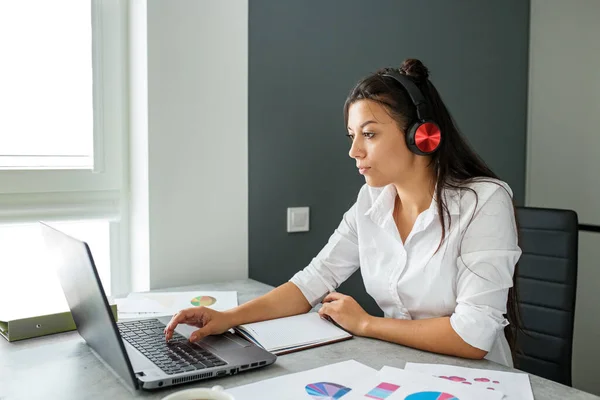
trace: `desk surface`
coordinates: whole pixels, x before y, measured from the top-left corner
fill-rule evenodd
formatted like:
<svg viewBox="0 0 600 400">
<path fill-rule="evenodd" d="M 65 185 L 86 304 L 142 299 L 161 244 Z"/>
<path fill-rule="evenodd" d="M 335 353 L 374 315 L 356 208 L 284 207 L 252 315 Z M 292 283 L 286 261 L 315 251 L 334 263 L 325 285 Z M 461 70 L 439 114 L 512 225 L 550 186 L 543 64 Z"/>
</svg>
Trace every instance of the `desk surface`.
<svg viewBox="0 0 600 400">
<path fill-rule="evenodd" d="M 35 399 L 59 399 L 63 400 L 98 399 L 118 400 L 136 398 L 159 399 L 172 392 L 195 387 L 210 387 L 218 384 L 226 388 L 237 386 L 290 373 L 298 372 L 350 359 L 354 359 L 377 370 L 386 365 L 403 368 L 406 362 L 441 363 L 477 368 L 512 371 L 507 367 L 485 360 L 469 360 L 434 354 L 372 339 L 356 337 L 351 340 L 280 356 L 275 364 L 257 370 L 244 372 L 234 376 L 198 382 L 152 392 L 132 392 L 117 380 L 91 352 L 81 337 L 75 331 L 11 343 L 0 338 L 0 400 Z M 536 400 L 581 399 L 600 399 L 596 396 L 536 376 L 529 375 Z M 242 280 L 224 283 L 208 284 L 174 289 L 179 290 L 237 290 L 240 304 L 267 292 L 271 287 L 252 280 Z"/>
</svg>

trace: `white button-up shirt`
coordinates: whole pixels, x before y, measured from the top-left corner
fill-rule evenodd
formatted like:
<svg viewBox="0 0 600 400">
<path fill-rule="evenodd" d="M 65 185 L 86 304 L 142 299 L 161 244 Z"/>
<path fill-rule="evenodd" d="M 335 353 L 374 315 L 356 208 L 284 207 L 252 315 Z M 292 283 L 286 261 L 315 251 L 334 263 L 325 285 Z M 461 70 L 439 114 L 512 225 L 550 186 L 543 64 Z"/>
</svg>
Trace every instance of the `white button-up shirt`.
<svg viewBox="0 0 600 400">
<path fill-rule="evenodd" d="M 420 319 L 450 316 L 451 326 L 466 343 L 488 352 L 485 358 L 509 366 L 513 366 L 511 354 L 503 329 L 509 322 L 505 319 L 508 290 L 513 284 L 513 272 L 521 253 L 518 244 L 511 189 L 505 182 L 489 179 L 481 179 L 460 190 L 446 189 L 444 193 L 451 220 L 445 222 L 447 227 L 444 240 L 438 250 L 442 232 L 435 196 L 430 207 L 418 216 L 410 233 L 403 244 L 393 217 L 396 189 L 392 184 L 382 188 L 374 188 L 364 185 L 360 191 L 356 202 L 344 215 L 340 224 L 324 247 L 307 267 L 297 273 L 290 279 L 302 292 L 313 307 L 360 268 L 366 289 L 388 318 L 407 319 Z"/>
</svg>

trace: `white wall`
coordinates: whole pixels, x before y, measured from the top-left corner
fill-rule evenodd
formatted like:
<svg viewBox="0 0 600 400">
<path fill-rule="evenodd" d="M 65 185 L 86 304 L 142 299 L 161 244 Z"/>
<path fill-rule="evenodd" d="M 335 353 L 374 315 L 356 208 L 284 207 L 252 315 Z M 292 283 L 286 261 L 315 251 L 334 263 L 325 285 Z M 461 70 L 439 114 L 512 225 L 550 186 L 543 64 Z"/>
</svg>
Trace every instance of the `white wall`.
<svg viewBox="0 0 600 400">
<path fill-rule="evenodd" d="M 132 189 L 132 205 L 138 209 L 132 212 L 132 255 L 134 288 L 161 288 L 206 282 L 244 278 L 248 276 L 247 92 L 248 80 L 248 0 L 209 1 L 183 0 L 174 1 L 147 0 L 147 141 L 139 138 L 145 127 L 138 121 L 137 140 L 133 136 L 131 144 L 132 164 L 132 180 L 143 178 Z M 143 120 L 143 105 L 138 103 L 137 114 Z M 149 276 L 143 276 L 144 264 L 149 265 Z M 142 166 L 147 157 L 147 172 Z M 132 109 L 132 119 L 135 120 L 136 109 Z M 132 76 L 132 87 L 138 77 Z M 149 248 L 144 249 L 144 243 L 149 243 Z"/>
<path fill-rule="evenodd" d="M 129 235 L 131 267 L 131 291 L 147 291 L 150 286 L 150 276 L 149 265 L 150 261 L 149 242 L 148 151 L 148 78 L 147 35 L 147 5 L 146 0 L 131 0 L 129 9 L 130 55 L 129 67 L 130 101 L 129 107 L 130 127 L 129 155 L 130 165 L 130 216 L 130 231 Z"/>
<path fill-rule="evenodd" d="M 600 39 L 600 0 L 531 0 L 530 72 L 529 97 L 528 158 L 526 200 L 527 205 L 572 209 L 578 212 L 580 223 L 600 225 L 600 135 L 597 130 L 600 125 Z M 600 234 L 581 232 L 580 237 L 578 280 L 575 320 L 573 366 L 573 386 L 600 395 L 597 361 L 600 357 L 600 315 L 597 308 L 600 285 Z"/>
</svg>

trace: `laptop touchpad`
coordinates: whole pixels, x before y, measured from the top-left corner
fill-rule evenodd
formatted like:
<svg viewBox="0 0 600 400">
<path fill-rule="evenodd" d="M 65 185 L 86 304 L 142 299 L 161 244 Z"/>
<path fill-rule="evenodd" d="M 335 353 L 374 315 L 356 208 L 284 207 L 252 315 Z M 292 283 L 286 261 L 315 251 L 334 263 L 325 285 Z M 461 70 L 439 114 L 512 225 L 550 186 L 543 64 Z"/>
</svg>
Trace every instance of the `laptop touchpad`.
<svg viewBox="0 0 600 400">
<path fill-rule="evenodd" d="M 250 343 L 242 339 L 237 339 L 234 335 L 228 334 L 223 334 L 225 335 L 208 336 L 202 339 L 199 343 L 210 346 L 218 350 L 228 350 L 237 348 L 242 347 L 249 347 Z"/>
</svg>

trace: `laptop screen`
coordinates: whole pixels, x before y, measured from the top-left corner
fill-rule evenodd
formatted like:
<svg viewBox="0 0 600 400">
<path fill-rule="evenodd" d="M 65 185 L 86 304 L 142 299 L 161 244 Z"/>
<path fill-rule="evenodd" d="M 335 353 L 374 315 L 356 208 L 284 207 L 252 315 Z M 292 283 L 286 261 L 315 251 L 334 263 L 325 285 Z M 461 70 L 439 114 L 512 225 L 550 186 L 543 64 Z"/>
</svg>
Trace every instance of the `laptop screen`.
<svg viewBox="0 0 600 400">
<path fill-rule="evenodd" d="M 57 273 L 61 285 L 78 331 L 87 343 L 124 382 L 134 389 L 139 388 L 120 336 L 92 257 L 91 251 L 86 243 L 73 238 L 43 223 L 40 223 L 44 240 L 48 251 L 48 261 Z"/>
</svg>

